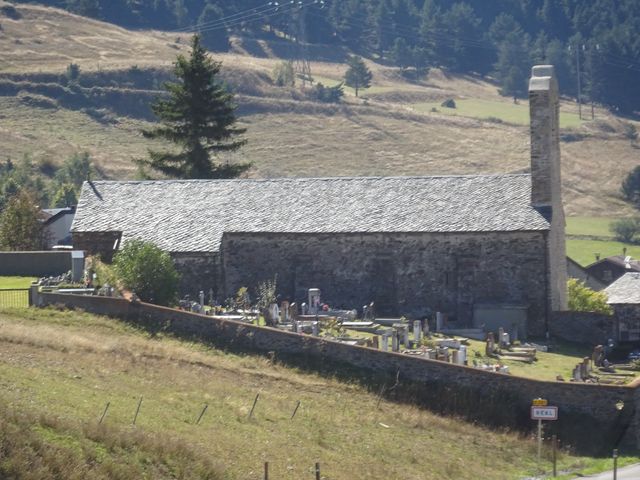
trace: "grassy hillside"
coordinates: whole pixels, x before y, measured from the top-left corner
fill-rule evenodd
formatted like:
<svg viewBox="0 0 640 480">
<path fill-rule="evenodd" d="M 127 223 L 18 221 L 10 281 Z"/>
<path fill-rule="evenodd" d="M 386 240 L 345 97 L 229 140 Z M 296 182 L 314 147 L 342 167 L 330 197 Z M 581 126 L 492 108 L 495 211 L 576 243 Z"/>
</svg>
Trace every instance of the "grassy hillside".
<svg viewBox="0 0 640 480">
<path fill-rule="evenodd" d="M 626 254 L 636 259 L 640 258 L 640 245 L 636 244 L 623 243 L 615 240 L 613 235 L 609 228 L 610 222 L 615 219 L 611 217 L 567 217 L 566 233 L 567 237 L 567 255 L 582 265 L 586 266 L 596 261 L 596 256 L 603 258 L 610 256 Z"/>
<path fill-rule="evenodd" d="M 535 441 L 507 432 L 495 431 L 404 405 L 381 401 L 364 387 L 290 368 L 258 356 L 243 356 L 138 332 L 118 321 L 74 311 L 59 311 L 51 310 L 0 310 L 0 412 L 0 451 L 11 455 L 0 459 L 0 473 L 29 471 L 36 465 L 40 472 L 62 471 L 58 478 L 191 478 L 262 479 L 263 461 L 269 461 L 272 478 L 313 478 L 311 467 L 321 461 L 323 479 L 377 479 L 388 478 L 419 479 L 517 479 L 535 471 Z M 596 460 L 575 457 L 565 453 L 561 455 L 562 468 L 576 469 L 599 464 Z M 131 425 L 140 396 L 144 398 L 135 427 Z M 97 425 L 108 401 L 111 405 L 102 425 Z M 248 415 L 257 393 L 261 394 L 251 419 Z M 209 406 L 198 426 L 195 422 L 205 404 Z M 301 404 L 294 418 L 290 419 L 298 400 Z"/>
<path fill-rule="evenodd" d="M 436 69 L 419 82 L 406 80 L 397 69 L 369 62 L 374 75 L 373 88 L 362 93 L 366 99 L 356 99 L 348 88 L 344 103 L 336 106 L 306 101 L 305 91 L 274 87 L 270 80 L 271 69 L 292 51 L 284 41 L 236 39 L 231 53 L 214 55 L 222 61 L 226 79 L 238 92 L 241 120 L 248 129 L 248 145 L 234 158 L 255 162 L 251 176 L 370 175 L 409 175 L 463 173 L 522 172 L 529 167 L 527 101 L 514 106 L 511 99 L 500 97 L 494 85 L 474 78 L 450 77 Z M 15 159 L 29 153 L 36 163 L 58 163 L 72 152 L 88 150 L 108 178 L 131 178 L 137 173 L 131 160 L 144 155 L 149 144 L 138 132 L 145 123 L 138 110 L 109 112 L 109 104 L 100 105 L 100 99 L 115 93 L 122 97 L 120 107 L 150 99 L 159 81 L 136 84 L 135 75 L 151 77 L 160 69 L 168 70 L 177 53 L 184 52 L 188 37 L 182 34 L 148 31 L 131 31 L 50 8 L 18 4 L 19 19 L 0 16 L 0 81 L 4 73 L 5 84 L 0 90 L 0 139 L 5 154 Z M 629 214 L 629 208 L 619 198 L 620 181 L 640 161 L 638 151 L 623 134 L 625 122 L 598 108 L 595 121 L 578 120 L 576 105 L 564 100 L 561 107 L 563 114 L 563 178 L 566 209 L 569 214 L 608 216 Z M 90 106 L 85 108 L 47 97 L 46 83 L 57 80 L 71 61 L 80 65 L 82 78 L 100 77 L 100 92 L 93 91 Z M 319 60 L 310 64 L 316 80 L 329 84 L 339 82 L 345 70 L 344 52 L 318 47 L 311 50 Z M 438 105 L 447 98 L 455 99 L 459 107 L 453 112 Z M 33 91 L 43 93 L 45 98 L 33 98 Z"/>
</svg>

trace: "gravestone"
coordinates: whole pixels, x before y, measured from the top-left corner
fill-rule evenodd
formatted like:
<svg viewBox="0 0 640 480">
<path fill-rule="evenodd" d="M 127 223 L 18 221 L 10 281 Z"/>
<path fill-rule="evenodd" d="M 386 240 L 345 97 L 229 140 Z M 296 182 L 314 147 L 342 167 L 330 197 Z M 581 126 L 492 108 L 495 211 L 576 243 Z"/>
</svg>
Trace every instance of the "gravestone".
<svg viewBox="0 0 640 480">
<path fill-rule="evenodd" d="M 572 379 L 579 382 L 582 381 L 580 365 L 576 365 L 572 373 Z"/>
<path fill-rule="evenodd" d="M 421 321 L 417 320 L 413 322 L 413 328 L 414 340 L 416 343 L 420 343 L 422 338 L 422 325 Z"/>
<path fill-rule="evenodd" d="M 498 332 L 498 339 L 499 347 L 502 348 L 506 348 L 506 344 L 505 346 L 503 342 L 504 329 L 503 327 L 499 327 Z"/>
<path fill-rule="evenodd" d="M 601 367 L 603 363 L 604 357 L 604 348 L 602 345 L 598 345 L 593 349 L 592 359 L 594 366 L 599 367 Z"/>
<path fill-rule="evenodd" d="M 456 364 L 460 364 L 459 359 L 459 351 L 454 349 L 454 350 L 451 351 L 451 355 L 452 363 Z"/>
<path fill-rule="evenodd" d="M 205 305 L 205 296 L 204 291 L 201 290 L 199 293 L 199 301 L 200 305 L 203 306 Z"/>
<path fill-rule="evenodd" d="M 391 335 L 388 331 L 386 331 L 382 333 L 381 341 L 382 340 L 381 346 L 383 351 L 388 351 L 388 347 L 389 339 Z"/>
<path fill-rule="evenodd" d="M 494 354 L 495 348 L 495 343 L 494 336 L 493 332 L 489 332 L 487 335 L 486 345 L 485 352 L 487 356 L 491 356 Z"/>
<path fill-rule="evenodd" d="M 436 312 L 436 332 L 438 333 L 443 329 L 444 319 L 444 314 L 441 312 Z"/>
<path fill-rule="evenodd" d="M 280 309 L 280 322 L 283 323 L 288 323 L 290 319 L 289 316 L 289 306 L 290 306 L 289 302 L 285 300 L 281 302 Z"/>
<path fill-rule="evenodd" d="M 392 339 L 392 351 L 394 352 L 398 352 L 400 348 L 399 347 L 399 338 L 397 330 L 393 330 L 391 335 Z"/>
<path fill-rule="evenodd" d="M 289 321 L 293 321 L 297 319 L 298 315 L 297 308 L 297 304 L 294 302 L 289 305 L 288 313 L 288 317 Z"/>
<path fill-rule="evenodd" d="M 584 357 L 582 362 L 584 374 L 583 376 L 584 378 L 588 378 L 590 376 L 591 370 L 590 358 L 588 357 Z"/>
<path fill-rule="evenodd" d="M 314 315 L 318 314 L 321 310 L 320 289 L 316 288 L 310 288 L 308 291 L 308 298 L 309 314 Z"/>
<path fill-rule="evenodd" d="M 278 307 L 277 303 L 274 303 L 270 305 L 268 312 L 269 312 L 270 320 L 270 324 L 275 324 L 279 321 L 280 311 L 279 307 Z"/>
<path fill-rule="evenodd" d="M 466 365 L 467 363 L 467 348 L 465 345 L 461 345 L 459 350 L 460 354 L 460 360 L 461 364 Z"/>
</svg>

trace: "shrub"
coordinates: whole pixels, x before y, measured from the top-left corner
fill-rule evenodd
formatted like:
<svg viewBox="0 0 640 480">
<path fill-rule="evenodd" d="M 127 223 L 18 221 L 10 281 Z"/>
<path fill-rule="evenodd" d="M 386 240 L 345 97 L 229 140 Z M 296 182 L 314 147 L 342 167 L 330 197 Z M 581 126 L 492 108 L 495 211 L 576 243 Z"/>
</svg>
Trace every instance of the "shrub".
<svg viewBox="0 0 640 480">
<path fill-rule="evenodd" d="M 451 98 L 447 99 L 441 103 L 441 106 L 446 108 L 450 108 L 454 109 L 457 108 L 455 100 Z"/>
<path fill-rule="evenodd" d="M 327 103 L 339 103 L 344 94 L 343 85 L 342 82 L 335 86 L 331 87 L 325 87 L 322 83 L 318 82 L 313 88 L 310 93 L 311 97 L 319 101 Z"/>
<path fill-rule="evenodd" d="M 286 86 L 290 87 L 294 86 L 295 82 L 295 74 L 292 61 L 284 61 L 277 64 L 274 68 L 272 73 L 272 77 L 275 85 L 280 86 Z"/>
<path fill-rule="evenodd" d="M 636 166 L 627 176 L 624 180 L 622 184 L 621 190 L 623 195 L 625 199 L 632 203 L 637 207 L 640 207 L 640 166 Z"/>
<path fill-rule="evenodd" d="M 139 240 L 132 240 L 127 242 L 120 252 L 116 254 L 114 261 L 114 270 L 122 287 L 135 293 L 141 300 L 162 305 L 170 305 L 176 301 L 179 276 L 176 271 L 170 256 L 152 243 Z"/>
<path fill-rule="evenodd" d="M 634 238 L 640 231 L 640 219 L 636 218 L 621 218 L 610 223 L 610 231 L 615 234 L 615 238 L 619 241 L 626 243 L 630 243 L 633 242 Z"/>
<path fill-rule="evenodd" d="M 67 67 L 66 71 L 66 75 L 67 79 L 70 83 L 74 83 L 78 81 L 80 76 L 80 69 L 79 65 L 74 63 L 70 63 Z"/>
<path fill-rule="evenodd" d="M 11 5 L 4 5 L 0 6 L 0 12 L 5 16 L 9 18 L 14 20 L 18 20 L 22 18 L 22 16 L 18 10 L 13 6 Z"/>
<path fill-rule="evenodd" d="M 40 209 L 36 202 L 36 197 L 26 190 L 20 189 L 17 193 L 10 198 L 0 217 L 0 248 L 12 251 L 24 251 L 45 249 L 47 242 L 46 234 L 42 223 L 39 219 Z"/>
<path fill-rule="evenodd" d="M 605 293 L 595 291 L 587 287 L 582 281 L 572 278 L 567 281 L 568 291 L 568 304 L 569 310 L 574 311 L 592 312 L 610 314 L 612 313 L 612 309 L 607 303 L 607 297 Z"/>
<path fill-rule="evenodd" d="M 629 139 L 632 143 L 636 141 L 638 138 L 638 132 L 636 128 L 633 124 L 627 122 L 624 126 L 624 130 L 623 134 L 625 138 Z"/>
</svg>

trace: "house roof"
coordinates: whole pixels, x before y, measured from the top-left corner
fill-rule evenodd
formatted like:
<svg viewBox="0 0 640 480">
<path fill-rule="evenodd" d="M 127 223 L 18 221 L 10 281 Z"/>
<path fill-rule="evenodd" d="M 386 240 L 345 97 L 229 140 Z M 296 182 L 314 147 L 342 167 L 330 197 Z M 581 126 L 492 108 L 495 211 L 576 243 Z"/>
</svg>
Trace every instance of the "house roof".
<svg viewBox="0 0 640 480">
<path fill-rule="evenodd" d="M 617 266 L 632 271 L 636 271 L 640 272 L 640 261 L 639 261 L 628 256 L 620 255 L 616 255 L 614 256 L 610 256 L 595 262 L 585 267 L 588 270 L 593 267 L 598 266 L 604 264 L 609 264 Z"/>
<path fill-rule="evenodd" d="M 54 222 L 65 215 L 75 213 L 75 206 L 71 206 L 71 207 L 44 209 L 41 210 L 42 220 L 46 226 Z"/>
<path fill-rule="evenodd" d="M 640 272 L 629 272 L 620 277 L 613 283 L 607 287 L 604 291 L 607 295 L 609 304 L 640 304 Z"/>
<path fill-rule="evenodd" d="M 549 222 L 530 205 L 531 177 L 523 174 L 505 175 L 406 177 L 359 177 L 208 180 L 126 181 L 122 182 L 98 181 L 84 183 L 72 228 L 73 232 L 122 231 L 124 240 L 138 238 L 153 242 L 166 251 L 181 252 L 218 251 L 223 232 L 316 233 L 379 232 L 476 232 L 549 230 Z"/>
</svg>

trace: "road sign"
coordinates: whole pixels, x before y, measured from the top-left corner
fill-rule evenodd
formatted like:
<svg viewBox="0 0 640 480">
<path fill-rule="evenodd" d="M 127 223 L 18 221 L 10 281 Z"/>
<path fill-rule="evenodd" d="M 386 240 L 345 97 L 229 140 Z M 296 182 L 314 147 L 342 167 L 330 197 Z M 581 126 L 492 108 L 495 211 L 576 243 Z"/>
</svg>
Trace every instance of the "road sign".
<svg viewBox="0 0 640 480">
<path fill-rule="evenodd" d="M 547 406 L 543 407 L 533 406 L 531 408 L 531 420 L 557 420 L 558 416 L 558 407 L 554 406 Z"/>
<path fill-rule="evenodd" d="M 535 398 L 537 399 L 533 399 L 532 404 L 534 406 L 547 406 L 548 402 L 546 399 L 540 398 Z"/>
</svg>

